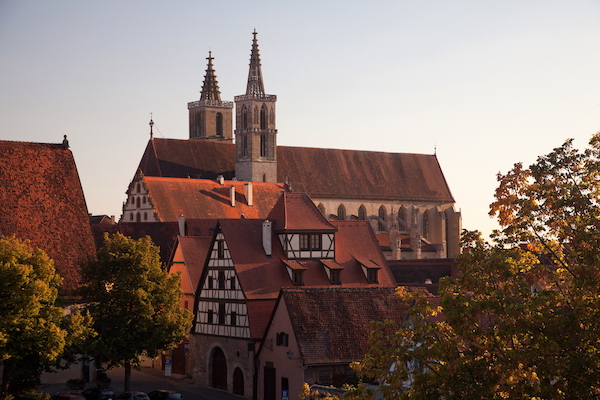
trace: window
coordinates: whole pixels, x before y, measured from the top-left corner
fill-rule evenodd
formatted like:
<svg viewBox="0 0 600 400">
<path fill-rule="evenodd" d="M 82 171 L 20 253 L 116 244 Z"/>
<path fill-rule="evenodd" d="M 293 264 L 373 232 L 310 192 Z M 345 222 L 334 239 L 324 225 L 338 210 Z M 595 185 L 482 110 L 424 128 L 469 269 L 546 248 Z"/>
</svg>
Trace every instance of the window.
<svg viewBox="0 0 600 400">
<path fill-rule="evenodd" d="M 341 221 L 345 220 L 346 216 L 346 211 L 344 206 L 342 205 L 344 204 L 340 204 L 337 211 L 337 219 Z"/>
<path fill-rule="evenodd" d="M 258 116 L 258 107 L 256 106 L 254 107 L 253 118 L 253 122 L 256 124 L 258 124 L 259 121 Z"/>
<path fill-rule="evenodd" d="M 428 238 L 429 236 L 429 230 L 430 226 L 429 219 L 429 214 L 426 210 L 423 214 L 422 223 L 422 235 L 424 238 Z"/>
<path fill-rule="evenodd" d="M 230 290 L 236 290 L 236 280 L 235 276 L 234 276 L 229 279 L 230 281 Z"/>
<path fill-rule="evenodd" d="M 249 126 L 249 122 L 248 120 L 247 109 L 245 105 L 242 110 L 242 114 L 243 128 L 248 128 Z"/>
<path fill-rule="evenodd" d="M 358 219 L 361 220 L 366 220 L 366 209 L 364 205 L 362 205 L 359 207 L 358 214 Z"/>
<path fill-rule="evenodd" d="M 143 196 L 142 199 L 142 204 L 146 204 L 146 196 Z"/>
<path fill-rule="evenodd" d="M 313 250 L 322 250 L 322 234 L 299 234 L 300 244 L 300 250 L 306 251 Z"/>
<path fill-rule="evenodd" d="M 226 315 L 225 309 L 225 305 L 224 303 L 220 303 L 219 305 L 218 314 L 218 324 L 221 325 L 225 325 Z"/>
<path fill-rule="evenodd" d="M 263 104 L 262 108 L 261 106 L 260 117 L 260 129 L 267 129 L 267 109 L 265 105 Z"/>
<path fill-rule="evenodd" d="M 232 311 L 230 315 L 230 325 L 233 326 L 237 326 L 237 313 L 234 311 Z"/>
<path fill-rule="evenodd" d="M 331 384 L 331 371 L 329 370 L 323 370 L 319 371 L 319 384 L 326 386 L 330 386 Z"/>
<path fill-rule="evenodd" d="M 263 180 L 263 182 L 267 182 L 266 175 L 267 174 L 263 174 L 262 182 Z"/>
<path fill-rule="evenodd" d="M 147 219 L 147 212 L 144 212 L 143 217 L 144 221 L 148 220 Z"/>
<path fill-rule="evenodd" d="M 224 271 L 218 271 L 218 289 L 225 289 L 225 276 Z"/>
<path fill-rule="evenodd" d="M 136 214 L 136 222 L 140 222 L 140 214 L 138 211 Z"/>
<path fill-rule="evenodd" d="M 222 113 L 217 113 L 216 116 L 216 135 L 219 136 L 223 136 L 223 117 Z"/>
<path fill-rule="evenodd" d="M 131 213 L 130 216 L 130 221 L 133 221 L 134 219 L 134 213 Z"/>
<path fill-rule="evenodd" d="M 367 271 L 367 279 L 369 284 L 377 284 L 378 282 L 378 269 L 373 268 L 369 268 Z"/>
<path fill-rule="evenodd" d="M 208 281 L 207 283 L 208 289 L 213 289 L 214 287 L 214 278 L 211 276 L 208 277 Z"/>
<path fill-rule="evenodd" d="M 260 156 L 263 157 L 267 157 L 267 139 L 265 134 L 261 134 L 260 137 Z"/>
<path fill-rule="evenodd" d="M 184 301 L 184 309 L 189 309 L 189 303 L 188 301 Z"/>
<path fill-rule="evenodd" d="M 213 310 L 208 310 L 207 315 L 207 323 L 209 324 L 213 324 L 214 318 L 214 314 Z"/>
<path fill-rule="evenodd" d="M 223 259 L 225 258 L 224 247 L 224 241 L 222 240 L 217 240 L 217 258 L 219 259 Z"/>
<path fill-rule="evenodd" d="M 141 204 L 140 206 L 140 197 L 137 197 L 136 200 L 136 207 L 139 208 L 140 208 Z"/>
<path fill-rule="evenodd" d="M 292 273 L 292 277 L 293 285 L 296 286 L 302 286 L 303 284 L 303 270 L 293 270 Z"/>
<path fill-rule="evenodd" d="M 333 285 L 340 285 L 341 283 L 341 278 L 340 280 L 341 272 L 340 270 L 330 270 L 330 283 Z"/>
<path fill-rule="evenodd" d="M 385 207 L 383 205 L 379 208 L 378 215 L 379 219 L 378 224 L 378 231 L 381 232 L 385 232 L 386 230 L 386 215 L 387 215 Z"/>
<path fill-rule="evenodd" d="M 248 154 L 248 145 L 247 136 L 244 134 L 242 137 L 242 156 L 247 156 Z"/>
<path fill-rule="evenodd" d="M 284 332 L 278 332 L 280 333 L 276 333 L 276 345 L 281 346 L 288 346 L 289 338 L 289 334 L 287 334 Z"/>
</svg>

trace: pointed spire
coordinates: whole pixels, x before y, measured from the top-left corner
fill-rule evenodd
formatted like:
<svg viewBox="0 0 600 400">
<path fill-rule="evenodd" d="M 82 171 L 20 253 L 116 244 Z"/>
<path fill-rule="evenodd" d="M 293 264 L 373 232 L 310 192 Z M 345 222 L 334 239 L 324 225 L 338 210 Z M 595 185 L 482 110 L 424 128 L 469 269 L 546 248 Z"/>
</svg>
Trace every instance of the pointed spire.
<svg viewBox="0 0 600 400">
<path fill-rule="evenodd" d="M 209 57 L 207 57 L 208 63 L 201 93 L 200 100 L 204 100 L 221 101 L 219 88 L 212 62 L 213 59 L 211 50 L 209 52 Z"/>
<path fill-rule="evenodd" d="M 264 97 L 265 93 L 263 84 L 261 67 L 257 38 L 257 33 L 254 29 L 253 36 L 253 40 L 251 53 L 250 64 L 247 87 L 246 94 L 255 97 Z"/>
</svg>

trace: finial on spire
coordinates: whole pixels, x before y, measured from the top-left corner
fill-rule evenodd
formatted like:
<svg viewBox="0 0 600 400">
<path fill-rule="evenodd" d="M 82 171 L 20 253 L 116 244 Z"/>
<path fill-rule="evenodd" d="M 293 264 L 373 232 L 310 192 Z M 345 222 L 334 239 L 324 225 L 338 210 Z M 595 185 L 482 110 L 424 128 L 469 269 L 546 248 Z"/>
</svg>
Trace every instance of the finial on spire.
<svg viewBox="0 0 600 400">
<path fill-rule="evenodd" d="M 152 117 L 152 112 L 150 113 L 151 117 L 149 124 L 150 128 L 150 139 L 153 139 L 153 129 L 154 123 Z"/>
<path fill-rule="evenodd" d="M 67 150 L 68 149 L 70 148 L 69 143 L 67 139 L 67 135 L 64 135 L 64 138 L 62 144 L 63 149 Z"/>
</svg>

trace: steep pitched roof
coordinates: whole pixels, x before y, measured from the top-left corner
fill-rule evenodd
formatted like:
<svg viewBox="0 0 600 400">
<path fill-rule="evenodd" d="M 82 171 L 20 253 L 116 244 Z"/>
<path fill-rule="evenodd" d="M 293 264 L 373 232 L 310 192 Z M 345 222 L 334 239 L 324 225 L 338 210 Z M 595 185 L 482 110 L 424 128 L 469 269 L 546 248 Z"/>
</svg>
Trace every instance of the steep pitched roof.
<svg viewBox="0 0 600 400">
<path fill-rule="evenodd" d="M 96 253 L 92 236 L 86 204 L 72 152 L 59 144 L 52 144 L 0 141 L 0 221 L 0 236 L 15 236 L 22 239 L 28 239 L 33 246 L 41 248 L 54 260 L 58 271 L 64 279 L 62 291 L 69 294 L 77 287 L 79 280 L 79 262 Z"/>
<path fill-rule="evenodd" d="M 272 238 L 272 256 L 267 256 L 263 249 L 262 220 L 220 220 L 219 223 L 234 263 L 239 282 L 248 300 L 275 299 L 281 287 L 293 285 L 283 260 L 287 260 L 280 242 L 274 234 Z M 395 286 L 395 281 L 378 246 L 371 228 L 366 221 L 336 221 L 331 224 L 338 229 L 335 235 L 335 261 L 344 268 L 341 280 L 343 286 L 356 287 Z M 305 286 L 331 286 L 330 281 L 321 262 L 312 260 L 301 260 L 301 264 L 305 267 L 304 282 Z M 369 260 L 381 267 L 378 284 L 368 284 L 358 259 Z"/>
<path fill-rule="evenodd" d="M 278 182 L 289 182 L 294 192 L 308 193 L 311 197 L 332 198 L 385 199 L 403 201 L 418 201 L 455 202 L 435 155 L 298 147 L 277 146 Z M 227 179 L 232 179 L 235 175 L 235 145 L 231 143 L 219 143 L 207 141 L 167 139 L 154 139 L 149 142 L 139 167 L 146 176 L 180 177 L 193 177 L 214 179 L 221 174 Z"/>
<path fill-rule="evenodd" d="M 181 249 L 186 267 L 194 292 L 196 292 L 208 254 L 210 250 L 210 246 L 214 237 L 212 236 L 178 236 L 178 243 Z"/>
<path fill-rule="evenodd" d="M 283 193 L 273 207 L 267 218 L 275 221 L 275 230 L 289 230 L 287 231 L 313 230 L 327 232 L 335 231 L 336 229 L 323 215 L 314 205 L 306 193 Z"/>
<path fill-rule="evenodd" d="M 161 221 L 177 221 L 182 214 L 188 219 L 243 218 L 265 218 L 279 198 L 281 194 L 285 189 L 284 185 L 279 183 L 266 183 L 260 182 L 252 183 L 252 191 L 253 205 L 249 207 L 244 187 L 247 182 L 235 181 L 225 181 L 223 186 L 214 180 L 202 179 L 167 178 L 151 177 L 143 177 L 144 184 L 147 189 L 156 213 Z M 231 205 L 230 186 L 235 187 L 235 206 Z"/>
<path fill-rule="evenodd" d="M 328 288 L 292 288 L 286 287 L 281 289 L 281 295 L 288 313 L 304 365 L 346 363 L 361 360 L 368 350 L 368 340 L 370 335 L 372 321 L 383 321 L 387 319 L 401 323 L 407 314 L 408 305 L 401 302 L 393 287 L 355 288 L 332 287 Z"/>
</svg>

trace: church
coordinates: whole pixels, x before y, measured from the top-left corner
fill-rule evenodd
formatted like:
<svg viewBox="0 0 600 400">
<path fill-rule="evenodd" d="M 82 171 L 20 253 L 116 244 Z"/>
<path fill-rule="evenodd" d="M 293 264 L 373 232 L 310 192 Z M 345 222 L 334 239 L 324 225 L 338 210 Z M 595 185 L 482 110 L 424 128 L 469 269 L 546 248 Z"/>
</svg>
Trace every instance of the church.
<svg viewBox="0 0 600 400">
<path fill-rule="evenodd" d="M 153 138 L 151 120 L 150 138 L 134 178 L 127 191 L 127 199 L 123 205 L 122 222 L 174 222 L 180 216 L 198 218 L 225 218 L 227 215 L 202 214 L 202 208 L 189 206 L 190 202 L 176 202 L 183 192 L 170 189 L 188 184 L 197 186 L 205 180 L 220 183 L 204 185 L 220 191 L 252 181 L 256 190 L 264 190 L 271 202 L 263 210 L 272 206 L 276 191 L 306 193 L 326 218 L 331 221 L 364 220 L 369 222 L 387 259 L 406 260 L 452 258 L 460 252 L 461 213 L 455 209 L 455 202 L 435 155 L 281 146 L 277 146 L 276 95 L 265 93 L 256 30 L 253 35 L 246 92 L 234 98 L 234 102 L 222 100 L 210 51 L 207 68 L 199 100 L 188 103 L 189 117 L 189 140 Z M 203 192 L 209 199 L 234 207 L 238 206 L 257 207 L 257 202 L 241 189 L 228 200 L 208 189 Z M 251 217 L 265 217 L 262 212 Z M 237 196 L 237 202 L 230 200 Z"/>
</svg>

